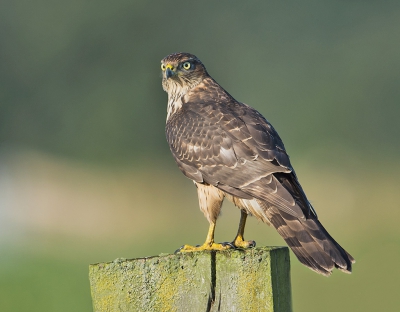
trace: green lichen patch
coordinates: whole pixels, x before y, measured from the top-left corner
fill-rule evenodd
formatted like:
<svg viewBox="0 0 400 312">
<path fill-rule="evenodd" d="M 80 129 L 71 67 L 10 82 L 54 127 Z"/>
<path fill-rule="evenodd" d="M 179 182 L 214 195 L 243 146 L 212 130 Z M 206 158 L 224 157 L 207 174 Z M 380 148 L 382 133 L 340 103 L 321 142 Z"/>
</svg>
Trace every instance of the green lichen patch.
<svg viewBox="0 0 400 312">
<path fill-rule="evenodd" d="M 112 262 L 91 265 L 89 274 L 94 312 L 116 311 L 290 311 L 290 306 L 277 302 L 281 300 L 290 300 L 290 278 L 285 280 L 288 274 L 282 271 L 289 271 L 288 252 L 287 248 L 256 248 L 245 250 L 209 251 L 177 254 L 128 260 L 124 259 L 118 259 Z"/>
</svg>

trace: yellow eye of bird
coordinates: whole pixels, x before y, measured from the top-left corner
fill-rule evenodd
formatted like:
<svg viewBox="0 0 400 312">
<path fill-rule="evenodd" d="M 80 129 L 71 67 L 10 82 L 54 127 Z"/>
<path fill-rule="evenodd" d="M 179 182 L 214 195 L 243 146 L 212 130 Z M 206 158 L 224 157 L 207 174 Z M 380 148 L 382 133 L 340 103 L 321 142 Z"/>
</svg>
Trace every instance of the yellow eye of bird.
<svg viewBox="0 0 400 312">
<path fill-rule="evenodd" d="M 167 69 L 166 68 L 165 64 L 161 64 L 161 68 L 163 71 Z"/>
<path fill-rule="evenodd" d="M 184 63 L 183 64 L 183 68 L 187 70 L 191 68 L 191 63 L 190 62 L 186 62 Z"/>
</svg>

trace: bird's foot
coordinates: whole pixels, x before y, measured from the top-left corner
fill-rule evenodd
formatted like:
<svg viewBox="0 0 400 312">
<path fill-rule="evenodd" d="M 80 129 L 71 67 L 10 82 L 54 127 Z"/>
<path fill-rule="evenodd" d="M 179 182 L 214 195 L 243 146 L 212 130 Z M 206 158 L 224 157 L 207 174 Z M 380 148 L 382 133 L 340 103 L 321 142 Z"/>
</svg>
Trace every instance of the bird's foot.
<svg viewBox="0 0 400 312">
<path fill-rule="evenodd" d="M 233 242 L 229 244 L 233 245 L 236 248 L 246 249 L 247 248 L 252 248 L 256 246 L 256 242 L 252 240 L 245 241 L 242 236 L 237 236 Z"/>
<path fill-rule="evenodd" d="M 218 250 L 218 251 L 230 249 L 234 249 L 235 247 L 230 243 L 217 243 L 211 242 L 209 243 L 207 242 L 202 245 L 194 246 L 189 245 L 185 245 L 181 246 L 178 250 L 175 251 L 175 253 L 182 252 L 192 252 L 196 251 L 213 250 Z"/>
</svg>

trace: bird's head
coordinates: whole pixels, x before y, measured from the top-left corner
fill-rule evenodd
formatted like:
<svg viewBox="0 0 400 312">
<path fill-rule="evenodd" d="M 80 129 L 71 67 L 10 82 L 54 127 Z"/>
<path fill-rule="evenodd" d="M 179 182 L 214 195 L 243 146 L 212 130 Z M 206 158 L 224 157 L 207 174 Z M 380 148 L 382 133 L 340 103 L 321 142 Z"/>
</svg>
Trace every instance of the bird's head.
<svg viewBox="0 0 400 312">
<path fill-rule="evenodd" d="M 167 56 L 161 60 L 162 80 L 163 89 L 170 94 L 171 93 L 179 93 L 184 94 L 190 89 L 199 84 L 208 74 L 202 62 L 194 55 L 187 53 L 179 52 L 181 53 L 174 53 Z"/>
</svg>

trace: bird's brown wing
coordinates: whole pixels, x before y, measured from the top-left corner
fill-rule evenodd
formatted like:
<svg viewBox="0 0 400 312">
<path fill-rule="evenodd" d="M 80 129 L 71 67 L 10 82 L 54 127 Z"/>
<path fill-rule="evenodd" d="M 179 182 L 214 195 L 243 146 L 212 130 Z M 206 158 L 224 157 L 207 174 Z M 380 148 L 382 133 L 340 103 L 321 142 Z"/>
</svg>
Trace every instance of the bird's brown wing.
<svg viewBox="0 0 400 312">
<path fill-rule="evenodd" d="M 308 211 L 307 204 L 296 200 L 288 189 L 280 183 L 273 173 L 281 172 L 293 175 L 293 170 L 281 140 L 276 132 L 268 122 L 256 111 L 248 106 L 232 100 L 231 103 L 221 105 L 217 102 L 205 103 L 185 103 L 181 110 L 173 115 L 167 122 L 166 135 L 173 155 L 178 165 L 186 176 L 198 182 L 204 182 L 215 186 L 233 195 L 243 198 L 255 198 L 266 201 L 283 211 L 297 218 L 305 219 L 304 211 Z"/>
</svg>

